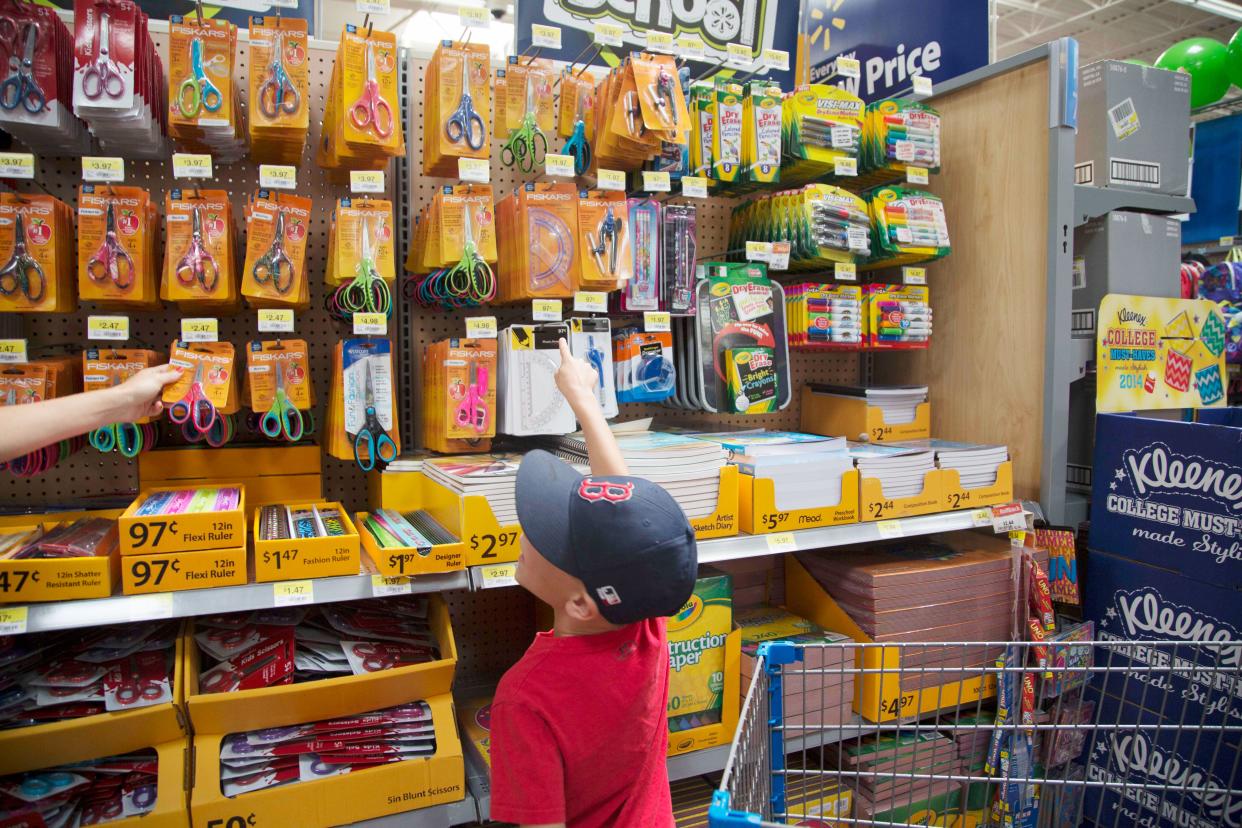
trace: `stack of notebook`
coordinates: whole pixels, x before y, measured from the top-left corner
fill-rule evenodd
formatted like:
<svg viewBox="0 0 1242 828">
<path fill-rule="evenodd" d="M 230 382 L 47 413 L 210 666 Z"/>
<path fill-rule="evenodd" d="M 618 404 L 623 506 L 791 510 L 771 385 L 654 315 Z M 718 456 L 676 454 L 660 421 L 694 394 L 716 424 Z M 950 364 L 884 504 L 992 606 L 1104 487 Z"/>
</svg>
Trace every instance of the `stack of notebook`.
<svg viewBox="0 0 1242 828">
<path fill-rule="evenodd" d="M 727 453 L 720 444 L 694 439 L 686 435 L 655 431 L 628 433 L 616 433 L 618 446 L 632 476 L 645 478 L 660 485 L 670 493 L 689 518 L 701 518 L 715 513 L 719 498 L 720 470 L 726 465 Z M 535 438 L 531 444 L 548 450 L 585 472 L 590 470 L 586 443 L 580 432 L 559 437 Z"/>
<path fill-rule="evenodd" d="M 980 712 L 971 709 L 945 715 L 938 720 L 944 735 L 955 742 L 958 755 L 965 769 L 972 770 L 977 769 L 981 772 L 986 759 L 996 715 L 994 710 Z"/>
<path fill-rule="evenodd" d="M 728 450 L 731 463 L 738 466 L 740 473 L 773 480 L 776 509 L 783 511 L 817 508 L 838 505 L 841 501 L 841 477 L 854 467 L 844 438 L 789 432 L 773 432 L 759 431 L 736 433 L 701 433 L 692 435 L 699 439 L 718 443 Z"/>
<path fill-rule="evenodd" d="M 478 495 L 486 498 L 499 525 L 503 526 L 517 523 L 517 515 L 515 493 L 516 476 L 522 455 L 515 453 L 496 453 L 492 454 L 462 455 L 441 457 L 428 457 L 423 462 L 423 472 L 429 478 L 444 485 L 460 495 Z"/>
<path fill-rule="evenodd" d="M 863 478 L 874 478 L 880 480 L 883 497 L 896 499 L 915 496 L 924 491 L 924 476 L 935 468 L 934 454 L 930 449 L 887 443 L 849 443 L 849 452 Z"/>
<path fill-rule="evenodd" d="M 1003 646 L 961 642 L 998 642 L 1011 640 L 1014 597 L 1009 541 L 980 534 L 959 532 L 885 544 L 843 548 L 825 553 L 800 553 L 797 558 L 868 637 L 882 643 L 915 642 L 901 647 L 901 689 L 907 691 L 975 678 L 1003 651 Z"/>
<path fill-rule="evenodd" d="M 835 747 L 836 766 L 849 774 L 858 774 L 854 786 L 856 793 L 856 818 L 863 819 L 877 811 L 886 811 L 914 801 L 928 798 L 958 784 L 942 779 L 931 779 L 932 775 L 960 774 L 962 766 L 954 741 L 930 729 L 885 732 L 843 742 Z"/>
<path fill-rule="evenodd" d="M 905 441 L 885 444 L 918 451 L 930 451 L 934 453 L 937 466 L 942 469 L 953 469 L 958 471 L 962 488 L 968 489 L 994 485 L 996 483 L 998 467 L 1009 458 L 1007 447 L 1002 445 L 986 445 L 935 439 Z"/>
<path fill-rule="evenodd" d="M 886 424 L 893 425 L 912 423 L 916 416 L 918 405 L 927 401 L 928 391 L 927 386 L 897 386 L 877 387 L 813 384 L 811 388 L 814 394 L 853 398 L 865 400 L 867 406 L 879 408 L 883 411 L 883 419 Z"/>
</svg>

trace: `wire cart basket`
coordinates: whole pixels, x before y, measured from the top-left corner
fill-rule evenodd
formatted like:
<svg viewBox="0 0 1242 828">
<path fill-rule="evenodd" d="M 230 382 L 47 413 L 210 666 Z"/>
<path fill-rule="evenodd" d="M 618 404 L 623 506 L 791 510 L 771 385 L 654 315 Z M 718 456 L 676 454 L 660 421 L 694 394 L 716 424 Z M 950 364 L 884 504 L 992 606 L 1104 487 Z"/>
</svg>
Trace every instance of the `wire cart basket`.
<svg viewBox="0 0 1242 828">
<path fill-rule="evenodd" d="M 767 642 L 760 645 L 724 773 L 709 812 L 709 826 L 973 826 L 1203 828 L 1242 825 L 1242 641 L 1223 640 L 1206 630 L 1201 641 L 1086 641 L 1059 645 L 1005 642 L 868 644 Z M 895 673 L 903 690 L 937 687 L 953 702 L 941 709 L 875 723 L 855 715 L 869 673 Z M 901 651 L 897 669 L 860 667 L 869 662 L 868 647 Z M 978 680 L 979 697 L 963 705 L 955 683 Z"/>
</svg>

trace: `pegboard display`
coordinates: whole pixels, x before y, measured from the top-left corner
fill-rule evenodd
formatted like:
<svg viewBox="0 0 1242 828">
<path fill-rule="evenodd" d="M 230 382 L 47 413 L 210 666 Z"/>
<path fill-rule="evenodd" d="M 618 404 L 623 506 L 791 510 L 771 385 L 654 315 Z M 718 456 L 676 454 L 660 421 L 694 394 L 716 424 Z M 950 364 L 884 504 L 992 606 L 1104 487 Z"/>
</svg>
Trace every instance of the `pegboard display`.
<svg viewBox="0 0 1242 828">
<path fill-rule="evenodd" d="M 307 244 L 306 263 L 311 298 L 309 310 L 297 313 L 294 337 L 307 340 L 317 403 L 315 414 L 317 428 L 324 422 L 332 348 L 338 340 L 352 334 L 348 327 L 332 321 L 324 309 L 324 297 L 331 288 L 324 284 L 329 216 L 336 198 L 349 195 L 348 184 L 335 183 L 314 161 L 314 147 L 319 139 L 324 102 L 335 58 L 337 43 L 312 39 L 308 52 L 310 63 L 310 131 L 298 170 L 298 194 L 314 199 Z M 41 504 L 90 495 L 135 492 L 137 484 L 137 460 L 126 460 L 117 453 L 101 455 L 88 447 L 44 475 L 22 480 L 0 472 L 0 504 Z M 84 305 L 74 314 L 11 314 L 20 317 L 34 357 L 67 350 L 78 352 L 86 341 L 87 315 L 106 312 Z M 238 274 L 244 259 L 243 203 L 258 187 L 258 164 L 247 158 L 238 163 L 213 165 L 214 180 L 202 182 L 204 187 L 226 189 L 232 196 L 238 244 L 235 254 Z M 170 303 L 159 313 L 129 312 L 131 327 L 130 347 L 147 347 L 166 355 L 171 342 L 179 336 L 181 313 Z M 366 509 L 366 480 L 356 465 L 325 456 L 323 463 L 325 494 L 342 501 L 351 509 Z M 38 157 L 38 182 L 76 211 L 78 186 L 81 182 L 81 162 L 78 157 Z M 173 180 L 170 161 L 126 161 L 125 184 L 145 187 L 160 206 L 168 188 L 192 189 L 194 182 Z M 276 338 L 274 334 L 258 334 L 255 311 L 244 306 L 234 316 L 220 317 L 220 340 L 232 342 L 240 357 L 248 340 Z M 235 86 L 245 108 L 248 89 L 248 31 L 240 33 Z M 160 445 L 182 444 L 179 429 L 163 424 Z M 168 34 L 152 31 L 157 50 L 166 57 Z M 247 408 L 238 413 L 239 433 L 233 444 L 245 443 L 244 419 Z M 391 198 L 394 182 L 389 178 L 387 197 Z"/>
</svg>

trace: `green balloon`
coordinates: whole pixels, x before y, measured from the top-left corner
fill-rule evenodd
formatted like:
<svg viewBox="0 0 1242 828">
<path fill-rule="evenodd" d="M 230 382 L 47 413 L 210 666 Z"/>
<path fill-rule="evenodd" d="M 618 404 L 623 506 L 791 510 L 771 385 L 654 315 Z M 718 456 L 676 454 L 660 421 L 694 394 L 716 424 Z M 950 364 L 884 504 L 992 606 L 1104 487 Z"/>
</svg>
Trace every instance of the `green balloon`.
<svg viewBox="0 0 1242 828">
<path fill-rule="evenodd" d="M 1233 85 L 1242 88 L 1242 27 L 1240 27 L 1230 40 L 1228 46 L 1228 60 L 1226 66 L 1226 72 Z"/>
<path fill-rule="evenodd" d="M 1168 48 L 1156 59 L 1155 66 L 1169 70 L 1184 71 L 1192 77 L 1190 107 L 1198 108 L 1215 102 L 1225 95 L 1230 85 L 1230 79 L 1226 71 L 1230 51 L 1225 45 L 1211 38 L 1197 37 L 1182 41 Z"/>
</svg>

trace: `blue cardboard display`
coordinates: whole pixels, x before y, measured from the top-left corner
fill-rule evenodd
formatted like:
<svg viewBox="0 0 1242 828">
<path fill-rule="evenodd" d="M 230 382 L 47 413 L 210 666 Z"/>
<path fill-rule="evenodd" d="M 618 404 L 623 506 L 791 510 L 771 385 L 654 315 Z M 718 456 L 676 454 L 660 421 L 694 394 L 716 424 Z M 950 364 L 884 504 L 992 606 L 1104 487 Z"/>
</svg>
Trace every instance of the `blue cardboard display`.
<svg viewBox="0 0 1242 828">
<path fill-rule="evenodd" d="M 1242 588 L 1242 428 L 1213 424 L 1160 420 L 1130 415 L 1104 414 L 1097 416 L 1093 477 L 1092 513 L 1089 547 L 1152 565 L 1172 569 L 1191 578 L 1229 588 Z"/>
<path fill-rule="evenodd" d="M 1242 790 L 1242 764 L 1236 744 L 1237 732 L 1226 738 L 1227 731 L 1186 729 L 1132 703 L 1107 695 L 1097 699 L 1097 721 L 1102 726 L 1091 734 L 1083 761 L 1087 764 L 1086 780 L 1107 783 L 1110 787 L 1087 787 L 1083 800 L 1083 824 L 1105 826 L 1144 826 L 1148 828 L 1238 828 L 1242 823 L 1242 793 L 1229 794 L 1228 790 Z M 1217 787 L 1221 791 L 1182 791 L 1188 787 Z"/>
<path fill-rule="evenodd" d="M 1173 658 L 1172 670 L 1096 673 L 1096 688 L 1129 700 L 1174 721 L 1196 725 L 1200 722 L 1242 726 L 1242 622 L 1242 593 L 1185 578 L 1170 570 L 1148 566 L 1091 549 L 1085 564 L 1083 617 L 1095 623 L 1097 641 L 1180 641 L 1179 647 L 1145 647 L 1140 644 L 1096 649 L 1096 666 L 1166 667 Z M 1211 672 L 1196 668 L 1197 664 L 1219 669 Z"/>
</svg>

